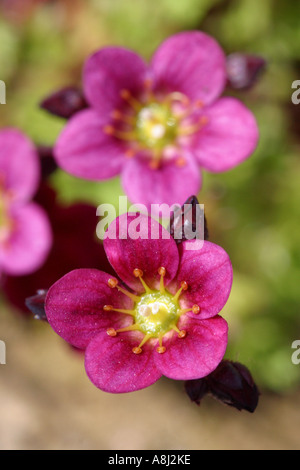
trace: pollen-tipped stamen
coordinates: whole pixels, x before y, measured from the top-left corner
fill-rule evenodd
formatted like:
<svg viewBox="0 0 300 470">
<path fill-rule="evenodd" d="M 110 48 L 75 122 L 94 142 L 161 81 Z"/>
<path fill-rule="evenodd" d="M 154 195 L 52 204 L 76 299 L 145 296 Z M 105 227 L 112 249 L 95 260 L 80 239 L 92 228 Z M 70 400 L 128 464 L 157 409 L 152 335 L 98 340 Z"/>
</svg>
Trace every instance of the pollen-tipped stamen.
<svg viewBox="0 0 300 470">
<path fill-rule="evenodd" d="M 158 350 L 156 351 L 160 354 L 163 354 L 166 350 L 166 346 L 165 348 L 162 344 L 163 335 L 162 335 L 158 337 L 159 341 L 159 345 L 156 350 Z"/>
<path fill-rule="evenodd" d="M 112 118 L 117 121 L 120 121 L 133 125 L 135 124 L 135 120 L 134 116 L 124 114 L 120 111 L 118 110 L 114 110 L 111 115 Z"/>
<path fill-rule="evenodd" d="M 150 78 L 146 78 L 144 82 L 144 86 L 146 91 L 147 99 L 147 101 L 155 101 L 155 96 L 153 92 L 152 85 L 153 87 L 153 82 Z"/>
<path fill-rule="evenodd" d="M 180 338 L 184 338 L 185 337 L 187 333 L 186 330 L 179 330 L 179 329 L 175 324 L 174 326 L 173 324 L 172 329 L 178 333 L 178 337 Z"/>
<path fill-rule="evenodd" d="M 201 130 L 205 124 L 206 125 L 209 121 L 208 118 L 206 116 L 202 116 L 197 123 L 189 125 L 183 126 L 179 126 L 178 131 L 179 136 L 189 136 L 194 134 Z"/>
<path fill-rule="evenodd" d="M 123 89 L 120 94 L 123 99 L 136 111 L 140 111 L 142 107 L 142 103 L 140 103 L 137 99 L 133 97 L 130 91 L 126 89 Z"/>
<path fill-rule="evenodd" d="M 181 282 L 181 286 L 173 298 L 174 301 L 177 302 L 183 290 L 187 290 L 188 289 L 188 285 L 187 282 L 183 281 Z"/>
<path fill-rule="evenodd" d="M 179 315 L 182 315 L 191 311 L 195 314 L 199 314 L 201 310 L 200 306 L 195 304 L 195 305 L 192 306 L 192 307 L 181 309 L 178 311 Z"/>
<path fill-rule="evenodd" d="M 151 289 L 149 287 L 145 282 L 143 279 L 143 271 L 141 269 L 135 268 L 133 272 L 134 276 L 139 279 L 142 284 L 144 288 L 146 293 L 151 293 Z"/>
<path fill-rule="evenodd" d="M 111 288 L 116 288 L 125 295 L 135 302 L 139 302 L 140 298 L 137 296 L 129 292 L 125 289 L 121 287 L 118 285 L 118 281 L 115 279 L 109 279 L 108 282 L 108 286 Z"/>
<path fill-rule="evenodd" d="M 115 127 L 111 125 L 107 125 L 105 126 L 104 126 L 103 130 L 105 134 L 113 136 L 121 140 L 128 141 L 135 141 L 137 138 L 137 136 L 135 132 L 131 130 L 132 131 L 121 131 L 115 128 Z"/>
<path fill-rule="evenodd" d="M 115 308 L 111 305 L 105 305 L 103 308 L 104 311 L 112 311 L 121 313 L 126 314 L 133 316 L 135 316 L 135 310 L 122 309 L 116 308 Z"/>
<path fill-rule="evenodd" d="M 159 169 L 161 164 L 162 158 L 162 153 L 160 149 L 152 149 L 152 157 L 149 164 L 150 169 L 155 170 Z"/>
<path fill-rule="evenodd" d="M 125 157 L 129 159 L 135 157 L 137 153 L 136 150 L 135 150 L 131 148 L 130 148 L 126 150 L 125 153 Z"/>
<path fill-rule="evenodd" d="M 160 292 L 161 294 L 165 294 L 165 291 L 164 278 L 166 275 L 166 268 L 162 267 L 160 267 L 158 271 L 158 273 L 161 277 L 160 278 Z"/>
<path fill-rule="evenodd" d="M 140 354 L 142 351 L 142 346 L 153 336 L 150 334 L 146 334 L 143 339 L 139 345 L 139 346 L 133 348 L 132 351 L 136 354 Z"/>
</svg>

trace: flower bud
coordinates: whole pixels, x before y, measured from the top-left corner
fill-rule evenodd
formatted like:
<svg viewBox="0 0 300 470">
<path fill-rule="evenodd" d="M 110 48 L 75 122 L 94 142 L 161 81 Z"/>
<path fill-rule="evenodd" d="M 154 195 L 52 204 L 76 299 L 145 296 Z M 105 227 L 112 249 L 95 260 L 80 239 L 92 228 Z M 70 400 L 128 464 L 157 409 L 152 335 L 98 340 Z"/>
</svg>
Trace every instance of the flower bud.
<svg viewBox="0 0 300 470">
<path fill-rule="evenodd" d="M 80 89 L 75 87 L 66 87 L 52 94 L 46 98 L 40 103 L 40 107 L 45 110 L 54 115 L 64 118 L 68 119 L 78 112 L 88 107 L 88 105 Z"/>
<path fill-rule="evenodd" d="M 262 57 L 253 55 L 249 55 L 241 53 L 232 53 L 227 58 L 227 65 L 228 83 L 231 88 L 236 89 L 248 89 L 252 87 L 256 82 L 258 77 L 265 67 L 267 62 Z"/>
<path fill-rule="evenodd" d="M 36 295 L 32 296 L 33 297 L 26 298 L 25 303 L 27 307 L 34 315 L 35 319 L 41 320 L 43 321 L 47 321 L 47 319 L 45 311 L 45 301 L 47 293 L 47 290 L 39 290 Z"/>
<path fill-rule="evenodd" d="M 199 234 L 201 237 L 201 227 L 199 227 L 199 222 L 204 224 L 204 240 L 207 240 L 209 236 L 207 226 L 207 222 L 204 214 L 202 213 L 200 205 L 196 196 L 190 196 L 186 201 L 181 208 L 179 207 L 175 209 L 171 216 L 170 221 L 169 231 L 171 235 L 175 240 L 176 243 L 179 244 L 187 239 L 191 239 L 190 235 L 195 235 L 194 238 L 199 238 Z"/>
<path fill-rule="evenodd" d="M 205 394 L 209 393 L 217 399 L 230 406 L 234 407 L 240 411 L 243 410 L 253 413 L 257 407 L 260 394 L 249 370 L 243 365 L 237 362 L 232 362 L 224 359 L 220 364 L 215 371 L 205 378 L 197 380 L 189 381 L 185 382 L 185 390 L 192 401 L 199 405 L 201 400 Z"/>
</svg>

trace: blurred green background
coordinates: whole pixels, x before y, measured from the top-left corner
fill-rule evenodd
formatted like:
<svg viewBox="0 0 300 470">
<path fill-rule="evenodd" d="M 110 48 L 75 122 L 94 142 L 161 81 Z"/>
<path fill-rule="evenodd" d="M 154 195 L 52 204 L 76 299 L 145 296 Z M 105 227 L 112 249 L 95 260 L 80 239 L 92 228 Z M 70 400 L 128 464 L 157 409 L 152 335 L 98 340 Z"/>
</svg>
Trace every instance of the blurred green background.
<svg viewBox="0 0 300 470">
<path fill-rule="evenodd" d="M 229 321 L 230 342 L 226 357 L 242 362 L 249 367 L 261 390 L 286 393 L 297 389 L 300 383 L 300 366 L 291 364 L 292 342 L 300 337 L 300 261 L 299 238 L 300 178 L 300 108 L 291 103 L 292 82 L 300 77 L 300 3 L 292 0 L 159 0 L 85 0 L 37 2 L 26 0 L 15 3 L 15 9 L 2 10 L 0 22 L 0 78 L 7 83 L 7 105 L 1 107 L 0 126 L 17 126 L 27 133 L 37 144 L 53 144 L 65 121 L 49 115 L 38 107 L 38 103 L 51 92 L 67 85 L 80 84 L 82 65 L 88 55 L 104 45 L 115 44 L 134 49 L 148 60 L 162 40 L 172 34 L 186 29 L 200 29 L 214 36 L 228 54 L 234 52 L 246 52 L 262 56 L 269 62 L 266 70 L 252 90 L 233 93 L 255 113 L 260 129 L 259 147 L 251 158 L 233 170 L 222 174 L 204 173 L 203 187 L 198 198 L 205 206 L 211 241 L 221 245 L 230 255 L 234 270 L 234 282 L 231 297 L 222 315 Z M 58 191 L 62 201 L 69 202 L 83 200 L 98 205 L 103 202 L 117 202 L 122 192 L 118 179 L 98 184 L 78 180 L 58 170 L 51 178 L 51 182 Z"/>
</svg>

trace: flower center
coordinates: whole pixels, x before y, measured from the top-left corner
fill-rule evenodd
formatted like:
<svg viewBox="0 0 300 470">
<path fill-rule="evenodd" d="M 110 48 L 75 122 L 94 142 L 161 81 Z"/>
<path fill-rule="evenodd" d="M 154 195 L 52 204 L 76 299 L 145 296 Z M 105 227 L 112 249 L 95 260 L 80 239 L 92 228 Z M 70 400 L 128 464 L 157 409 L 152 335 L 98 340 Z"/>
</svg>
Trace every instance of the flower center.
<svg viewBox="0 0 300 470">
<path fill-rule="evenodd" d="M 146 147 L 161 150 L 168 145 L 172 144 L 175 141 L 177 133 L 177 125 L 178 125 L 176 117 L 172 114 L 172 110 L 166 105 L 154 102 L 142 108 L 140 112 L 137 114 L 136 125 L 137 138 L 140 143 Z"/>
<path fill-rule="evenodd" d="M 136 268 L 132 274 L 139 278 L 146 292 L 139 296 L 131 293 L 119 286 L 117 279 L 110 279 L 107 284 L 112 288 L 116 288 L 134 301 L 134 308 L 131 310 L 117 309 L 110 305 L 104 305 L 104 311 L 115 311 L 130 315 L 134 318 L 133 324 L 127 327 L 117 330 L 110 328 L 107 330 L 107 334 L 113 337 L 122 332 L 138 330 L 144 334 L 143 341 L 136 347 L 132 349 L 135 354 L 140 354 L 142 351 L 142 347 L 149 339 L 156 339 L 159 345 L 157 348 L 157 353 L 163 353 L 167 350 L 163 344 L 163 337 L 170 332 L 176 332 L 179 338 L 184 338 L 187 334 L 185 330 L 179 330 L 177 325 L 180 317 L 184 314 L 190 311 L 196 314 L 200 313 L 200 308 L 197 304 L 189 308 L 182 309 L 179 304 L 179 298 L 182 292 L 188 289 L 188 284 L 184 281 L 174 296 L 167 291 L 164 285 L 164 278 L 166 274 L 166 269 L 162 266 L 158 271 L 160 277 L 160 289 L 156 290 L 150 289 L 143 279 L 143 273 L 140 269 Z"/>
<path fill-rule="evenodd" d="M 178 303 L 173 301 L 173 298 L 168 292 L 163 295 L 159 292 L 152 292 L 154 293 L 142 295 L 140 302 L 136 305 L 135 312 L 136 310 L 135 321 L 139 326 L 141 331 L 145 334 L 151 334 L 156 337 L 166 333 L 172 329 L 172 327 L 176 325 L 180 315 L 180 309 Z"/>
<path fill-rule="evenodd" d="M 187 96 L 179 92 L 173 92 L 162 96 L 151 89 L 152 85 L 151 81 L 146 81 L 144 94 L 140 100 L 135 98 L 128 90 L 122 90 L 120 94 L 124 102 L 123 111 L 117 109 L 113 111 L 111 117 L 114 123 L 104 126 L 103 130 L 106 134 L 111 135 L 127 143 L 125 154 L 129 159 L 138 155 L 149 160 L 149 167 L 157 170 L 165 159 L 174 161 L 177 166 L 185 166 L 185 160 L 183 154 L 183 148 L 187 144 L 186 139 L 192 137 L 208 123 L 208 118 L 199 112 L 204 104 L 198 101 L 192 104 Z"/>
</svg>

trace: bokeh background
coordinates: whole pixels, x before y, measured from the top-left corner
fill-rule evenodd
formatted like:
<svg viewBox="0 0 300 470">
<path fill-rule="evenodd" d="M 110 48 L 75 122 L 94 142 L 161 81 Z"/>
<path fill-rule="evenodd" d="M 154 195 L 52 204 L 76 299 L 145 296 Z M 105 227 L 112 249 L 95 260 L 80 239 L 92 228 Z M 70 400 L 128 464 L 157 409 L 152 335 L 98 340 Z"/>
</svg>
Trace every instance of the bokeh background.
<svg viewBox="0 0 300 470">
<path fill-rule="evenodd" d="M 290 0 L 161 0 L 157 2 L 150 0 L 1 0 L 0 5 L 0 79 L 7 83 L 7 104 L 0 107 L 0 127 L 15 126 L 26 132 L 38 145 L 52 146 L 64 124 L 64 120 L 52 116 L 39 108 L 40 101 L 55 90 L 68 85 L 80 85 L 82 65 L 88 55 L 103 46 L 112 44 L 132 48 L 148 60 L 162 39 L 182 30 L 199 29 L 213 35 L 228 54 L 235 52 L 257 54 L 267 60 L 267 67 L 251 90 L 227 92 L 238 97 L 255 113 L 260 129 L 260 142 L 255 154 L 243 164 L 224 174 L 205 174 L 199 200 L 205 207 L 211 241 L 223 246 L 232 260 L 235 275 L 232 293 L 223 313 L 230 325 L 230 343 L 225 357 L 248 365 L 262 393 L 258 409 L 253 415 L 228 408 L 208 397 L 198 408 L 184 393 L 183 384 L 163 379 L 148 389 L 131 394 L 114 396 L 97 390 L 85 376 L 82 356 L 68 347 L 46 324 L 33 319 L 11 304 L 4 292 L 1 297 L 0 337 L 7 344 L 7 364 L 0 367 L 0 449 L 11 449 L 291 449 L 300 448 L 300 439 L 297 431 L 300 418 L 300 367 L 291 363 L 292 342 L 300 338 L 300 261 L 299 238 L 300 176 L 300 107 L 291 103 L 292 82 L 300 78 L 300 3 Z M 60 204 L 87 203 L 95 207 L 104 202 L 117 203 L 122 191 L 118 179 L 103 183 L 80 181 L 58 170 L 49 178 L 49 184 L 56 190 Z"/>
</svg>

